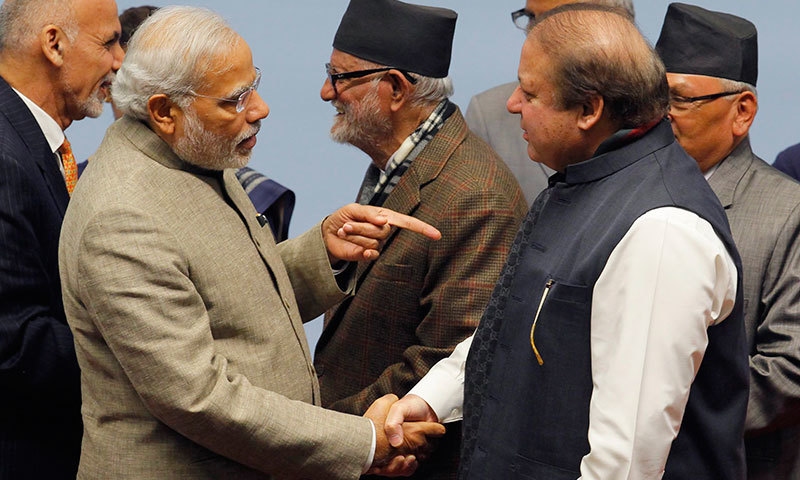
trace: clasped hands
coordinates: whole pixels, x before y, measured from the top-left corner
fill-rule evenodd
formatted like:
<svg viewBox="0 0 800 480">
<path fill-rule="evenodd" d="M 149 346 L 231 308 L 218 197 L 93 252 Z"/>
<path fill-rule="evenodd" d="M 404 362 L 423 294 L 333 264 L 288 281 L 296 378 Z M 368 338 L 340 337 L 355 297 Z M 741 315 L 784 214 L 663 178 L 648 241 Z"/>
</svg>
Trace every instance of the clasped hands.
<svg viewBox="0 0 800 480">
<path fill-rule="evenodd" d="M 416 218 L 401 214 L 385 208 L 358 204 L 348 204 L 325 218 L 322 224 L 322 235 L 332 264 L 339 260 L 350 261 L 375 260 L 379 255 L 379 249 L 384 241 L 390 234 L 393 226 L 410 230 L 437 241 L 441 237 L 441 233 L 434 227 Z"/>
<path fill-rule="evenodd" d="M 428 437 L 441 437 L 445 432 L 445 427 L 439 423 L 435 414 L 425 401 L 414 395 L 408 395 L 399 401 L 397 395 L 389 394 L 377 399 L 363 415 L 373 421 L 376 435 L 376 447 L 372 467 L 367 473 L 388 476 L 408 476 L 414 473 L 418 465 L 418 460 L 422 461 L 431 450 Z"/>
</svg>

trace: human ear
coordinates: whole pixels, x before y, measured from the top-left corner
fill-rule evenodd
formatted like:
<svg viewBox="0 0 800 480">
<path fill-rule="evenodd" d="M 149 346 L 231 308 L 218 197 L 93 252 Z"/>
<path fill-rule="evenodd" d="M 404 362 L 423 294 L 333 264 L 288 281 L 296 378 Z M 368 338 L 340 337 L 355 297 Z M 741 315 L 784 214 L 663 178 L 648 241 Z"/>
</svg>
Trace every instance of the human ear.
<svg viewBox="0 0 800 480">
<path fill-rule="evenodd" d="M 597 94 L 592 94 L 579 108 L 577 123 L 578 128 L 585 131 L 588 131 L 598 123 L 604 114 L 604 100 L 602 96 Z"/>
<path fill-rule="evenodd" d="M 61 67 L 64 63 L 64 52 L 69 44 L 69 40 L 61 28 L 52 24 L 43 27 L 38 36 L 41 50 L 48 61 L 57 67 Z"/>
<path fill-rule="evenodd" d="M 392 88 L 391 105 L 392 112 L 398 112 L 407 102 L 410 96 L 413 87 L 410 81 L 402 73 L 397 70 L 390 70 L 385 77 L 390 83 Z"/>
<path fill-rule="evenodd" d="M 736 110 L 732 128 L 734 135 L 739 136 L 743 136 L 747 134 L 757 112 L 757 100 L 755 95 L 751 92 L 745 90 L 740 96 L 736 102 L 735 106 Z"/>
<path fill-rule="evenodd" d="M 171 136 L 175 134 L 176 124 L 176 117 L 182 113 L 181 109 L 165 94 L 158 94 L 148 98 L 147 106 L 150 119 L 150 124 L 159 136 Z"/>
</svg>

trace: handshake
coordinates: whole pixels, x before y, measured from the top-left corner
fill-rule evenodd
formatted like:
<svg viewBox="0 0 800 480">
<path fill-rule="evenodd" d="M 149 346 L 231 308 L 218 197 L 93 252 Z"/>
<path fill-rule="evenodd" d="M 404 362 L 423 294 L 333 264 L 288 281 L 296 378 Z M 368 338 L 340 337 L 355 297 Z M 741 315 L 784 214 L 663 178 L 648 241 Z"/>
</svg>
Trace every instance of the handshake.
<svg viewBox="0 0 800 480">
<path fill-rule="evenodd" d="M 387 394 L 375 401 L 363 415 L 372 421 L 375 427 L 376 439 L 376 447 L 372 466 L 367 473 L 388 476 L 410 476 L 418 466 L 418 460 L 423 461 L 432 448 L 427 437 L 442 437 L 445 432 L 445 427 L 439 423 L 437 415 L 423 399 L 415 395 L 407 395 L 400 401 L 395 394 Z"/>
</svg>

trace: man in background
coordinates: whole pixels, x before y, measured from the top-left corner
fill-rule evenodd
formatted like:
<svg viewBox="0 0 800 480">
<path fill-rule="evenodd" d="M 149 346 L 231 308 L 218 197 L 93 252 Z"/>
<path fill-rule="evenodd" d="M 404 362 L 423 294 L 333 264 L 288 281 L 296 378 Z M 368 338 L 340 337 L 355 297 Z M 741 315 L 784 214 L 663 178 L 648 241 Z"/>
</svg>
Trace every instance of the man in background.
<svg viewBox="0 0 800 480">
<path fill-rule="evenodd" d="M 795 144 L 782 151 L 777 155 L 773 165 L 775 168 L 783 172 L 796 180 L 800 180 L 800 144 Z"/>
<path fill-rule="evenodd" d="M 72 336 L 67 324 L 62 302 L 57 259 L 58 239 L 64 213 L 77 177 L 76 162 L 63 132 L 73 121 L 101 115 L 104 99 L 124 55 L 119 45 L 120 27 L 114 0 L 6 0 L 0 8 L 0 201 L 0 392 L 0 479 L 74 479 L 78 465 L 81 435 L 79 376 Z"/>
<path fill-rule="evenodd" d="M 539 193 L 547 187 L 547 178 L 555 172 L 543 164 L 531 161 L 527 151 L 528 145 L 520 134 L 519 117 L 509 113 L 506 107 L 506 102 L 518 85 L 516 81 L 496 86 L 471 98 L 465 117 L 469 128 L 491 146 L 506 163 L 519 182 L 528 203 L 530 206 Z M 532 23 L 536 17 L 553 8 L 566 4 L 575 3 L 580 0 L 527 0 L 523 9 L 512 12 L 511 16 L 515 26 L 527 34 Z M 590 3 L 624 9 L 634 19 L 634 9 L 632 0 L 587 0 Z"/>
<path fill-rule="evenodd" d="M 361 414 L 378 398 L 388 393 L 404 394 L 438 361 L 475 330 L 527 205 L 512 174 L 491 149 L 469 131 L 457 106 L 448 100 L 453 88 L 448 75 L 456 16 L 452 10 L 409 4 L 392 0 L 352 0 L 335 35 L 328 73 L 320 95 L 338 111 L 330 135 L 336 142 L 352 144 L 368 155 L 371 159 L 359 196 L 359 203 L 381 206 L 414 216 L 441 229 L 442 240 L 434 242 L 399 230 L 386 241 L 379 261 L 356 267 L 358 286 L 354 296 L 326 312 L 323 332 L 316 348 L 315 365 L 320 382 L 323 406 L 347 413 Z M 458 424 L 452 426 L 432 457 L 420 466 L 419 478 L 456 478 L 460 433 Z"/>
<path fill-rule="evenodd" d="M 742 258 L 744 313 L 747 343 L 750 357 L 750 391 L 745 429 L 748 476 L 751 480 L 800 479 L 800 280 L 800 186 L 752 153 L 748 134 L 758 109 L 756 86 L 758 71 L 757 28 L 746 19 L 685 4 L 674 3 L 669 6 L 656 48 L 666 66 L 671 98 L 670 119 L 677 140 L 695 160 L 725 209 L 734 239 Z"/>
</svg>

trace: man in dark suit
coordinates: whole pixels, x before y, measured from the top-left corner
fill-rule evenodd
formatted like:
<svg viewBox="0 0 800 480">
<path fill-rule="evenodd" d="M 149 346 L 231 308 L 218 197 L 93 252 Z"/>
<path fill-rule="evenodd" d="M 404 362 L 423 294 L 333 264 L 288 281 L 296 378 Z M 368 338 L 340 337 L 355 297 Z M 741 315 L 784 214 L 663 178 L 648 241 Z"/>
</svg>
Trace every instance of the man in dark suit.
<svg viewBox="0 0 800 480">
<path fill-rule="evenodd" d="M 754 480 L 800 479 L 800 319 L 800 185 L 759 158 L 751 150 L 748 133 L 757 112 L 757 34 L 755 25 L 743 18 L 690 5 L 674 3 L 668 9 L 657 48 L 665 63 L 671 94 L 670 118 L 677 140 L 696 161 L 725 209 L 733 236 L 742 258 L 744 317 L 749 354 L 750 390 L 745 429 L 748 478 Z"/>
<path fill-rule="evenodd" d="M 790 176 L 796 180 L 800 180 L 800 144 L 795 144 L 780 152 L 777 156 L 773 164 L 774 167 Z"/>
<path fill-rule="evenodd" d="M 77 119 L 100 116 L 107 90 L 123 57 L 118 42 L 120 29 L 114 0 L 6 0 L 0 9 L 0 211 L 0 392 L 0 479 L 74 479 L 77 470 L 82 430 L 80 412 L 79 375 L 72 338 L 64 315 L 57 263 L 57 247 L 62 220 L 76 176 L 75 164 L 62 131 Z"/>
<path fill-rule="evenodd" d="M 472 97 L 465 114 L 465 118 L 470 129 L 489 144 L 506 163 L 519 182 L 528 203 L 532 204 L 537 195 L 548 186 L 548 177 L 555 172 L 543 164 L 531 161 L 527 151 L 528 146 L 521 136 L 519 118 L 507 110 L 506 103 L 519 84 L 514 81 L 496 86 Z M 581 0 L 526 0 L 524 8 L 512 12 L 511 16 L 515 26 L 527 33 L 528 29 L 535 17 L 561 5 L 578 2 Z M 592 0 L 588 2 L 623 9 L 633 18 L 634 9 L 632 0 Z"/>
<path fill-rule="evenodd" d="M 358 147 L 372 158 L 359 198 L 361 203 L 376 205 L 414 216 L 439 228 L 443 238 L 435 243 L 398 232 L 389 238 L 377 263 L 359 265 L 356 270 L 359 287 L 354 297 L 327 312 L 315 359 L 324 407 L 361 415 L 374 400 L 389 392 L 403 395 L 436 362 L 475 330 L 527 205 L 511 172 L 488 146 L 469 131 L 458 108 L 447 99 L 453 87 L 447 75 L 456 16 L 454 11 L 406 4 L 392 0 L 352 0 L 334 39 L 328 77 L 320 94 L 339 111 L 331 131 L 332 139 Z M 418 475 L 423 478 L 455 478 L 460 433 L 453 425 L 432 460 L 421 465 Z"/>
</svg>

